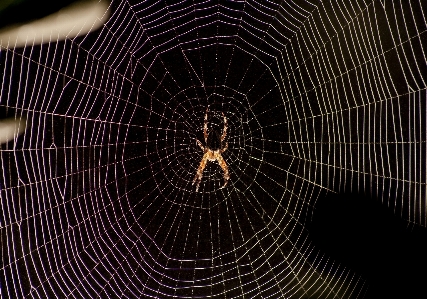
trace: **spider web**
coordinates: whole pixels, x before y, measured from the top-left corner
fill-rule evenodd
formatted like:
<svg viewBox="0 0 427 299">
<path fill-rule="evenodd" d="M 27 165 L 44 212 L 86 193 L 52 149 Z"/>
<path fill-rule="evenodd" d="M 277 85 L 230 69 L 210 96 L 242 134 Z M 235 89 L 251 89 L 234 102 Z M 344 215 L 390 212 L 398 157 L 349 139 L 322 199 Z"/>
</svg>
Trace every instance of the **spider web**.
<svg viewBox="0 0 427 299">
<path fill-rule="evenodd" d="M 426 145 L 427 135 L 426 76 L 427 72 L 425 4 L 420 1 L 346 1 L 342 5 L 331 1 L 247 1 L 192 1 L 177 3 L 170 1 L 112 1 L 110 19 L 98 32 L 57 43 L 54 35 L 42 46 L 14 48 L 11 42 L 1 41 L 1 109 L 3 116 L 27 119 L 27 131 L 13 142 L 0 146 L 1 183 L 2 293 L 9 298 L 93 298 L 247 297 L 278 298 L 362 298 L 366 287 L 362 278 L 322 254 L 309 240 L 305 228 L 318 198 L 330 192 L 356 191 L 373 194 L 402 218 L 426 227 Z M 229 184 L 223 189 L 223 172 L 216 161 L 206 165 L 198 193 L 192 182 L 203 154 L 195 140 L 203 140 L 203 117 L 208 106 L 210 129 L 222 129 L 222 112 L 228 119 L 228 149 L 223 155 L 230 171 Z"/>
</svg>

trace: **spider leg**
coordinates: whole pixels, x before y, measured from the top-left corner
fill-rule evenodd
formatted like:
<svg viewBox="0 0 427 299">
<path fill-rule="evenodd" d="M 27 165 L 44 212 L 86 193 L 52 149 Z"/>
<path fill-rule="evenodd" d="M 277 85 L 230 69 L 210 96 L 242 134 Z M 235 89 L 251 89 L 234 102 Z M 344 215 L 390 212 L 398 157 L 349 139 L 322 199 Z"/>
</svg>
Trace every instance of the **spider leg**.
<svg viewBox="0 0 427 299">
<path fill-rule="evenodd" d="M 196 142 L 200 148 L 204 151 L 205 149 L 201 142 L 197 139 L 196 138 Z"/>
<path fill-rule="evenodd" d="M 203 171 L 206 166 L 208 159 L 208 153 L 206 152 L 203 156 L 202 160 L 201 161 L 195 176 L 193 180 L 193 186 L 196 182 L 197 183 L 196 188 L 196 192 L 198 191 L 199 185 L 203 175 Z"/>
<path fill-rule="evenodd" d="M 226 138 L 227 128 L 227 119 L 224 114 L 223 112 L 222 114 L 224 121 L 224 125 L 223 132 L 221 137 L 221 141 L 222 141 Z"/>
<path fill-rule="evenodd" d="M 208 133 L 208 109 L 207 107 L 204 119 L 204 134 L 205 144 L 207 143 Z"/>
<path fill-rule="evenodd" d="M 221 154 L 218 154 L 217 159 L 218 162 L 222 169 L 223 169 L 224 173 L 224 184 L 222 188 L 223 188 L 227 185 L 229 178 L 230 178 L 227 164 L 223 158 Z"/>
<path fill-rule="evenodd" d="M 228 142 L 226 142 L 224 147 L 221 149 L 221 153 L 226 151 L 228 148 Z"/>
</svg>

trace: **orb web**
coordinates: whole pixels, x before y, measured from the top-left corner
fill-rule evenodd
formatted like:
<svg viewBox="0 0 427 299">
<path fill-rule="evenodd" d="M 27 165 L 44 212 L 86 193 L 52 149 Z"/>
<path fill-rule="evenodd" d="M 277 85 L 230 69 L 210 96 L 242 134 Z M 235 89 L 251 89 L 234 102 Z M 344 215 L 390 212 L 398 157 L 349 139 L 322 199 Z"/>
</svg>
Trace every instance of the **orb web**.
<svg viewBox="0 0 427 299">
<path fill-rule="evenodd" d="M 280 1 L 276 2 L 210 1 L 112 1 L 110 20 L 97 32 L 70 40 L 56 41 L 53 35 L 45 45 L 10 48 L 10 41 L 1 41 L 2 83 L 0 109 L 5 116 L 26 117 L 29 129 L 12 143 L 0 145 L 1 183 L 2 292 L 8 298 L 93 298 L 192 298 L 196 297 L 233 298 L 362 298 L 366 287 L 363 278 L 323 254 L 309 240 L 305 225 L 309 221 L 317 199 L 329 192 L 358 191 L 376 195 L 399 216 L 426 226 L 426 144 L 427 134 L 426 77 L 426 34 L 425 5 L 420 2 L 347 1 L 341 5 L 331 1 Z M 205 110 L 209 113 L 209 130 L 223 130 L 222 112 L 228 121 L 227 137 L 228 149 L 223 155 L 230 172 L 230 179 L 225 189 L 222 169 L 217 162 L 208 162 L 197 193 L 193 180 L 203 154 L 195 139 L 202 141 Z"/>
</svg>

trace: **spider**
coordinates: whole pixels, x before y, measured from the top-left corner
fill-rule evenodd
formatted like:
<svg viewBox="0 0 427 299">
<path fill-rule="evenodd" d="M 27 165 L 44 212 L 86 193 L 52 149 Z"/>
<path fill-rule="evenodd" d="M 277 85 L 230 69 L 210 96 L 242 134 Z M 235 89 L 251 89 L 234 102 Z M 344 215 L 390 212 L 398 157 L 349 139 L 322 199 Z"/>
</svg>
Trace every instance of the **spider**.
<svg viewBox="0 0 427 299">
<path fill-rule="evenodd" d="M 224 178 L 225 182 L 222 188 L 226 187 L 229 177 L 229 173 L 227 164 L 221 154 L 226 151 L 228 147 L 228 142 L 223 143 L 226 137 L 227 127 L 227 119 L 224 115 L 224 113 L 222 113 L 224 124 L 223 130 L 221 135 L 215 130 L 208 132 L 208 107 L 204 118 L 204 134 L 205 146 L 196 138 L 196 142 L 203 151 L 204 153 L 196 174 L 193 181 L 193 186 L 196 182 L 196 192 L 197 192 L 202 178 L 204 169 L 206 166 L 208 161 L 217 161 L 221 167 L 224 173 Z"/>
</svg>

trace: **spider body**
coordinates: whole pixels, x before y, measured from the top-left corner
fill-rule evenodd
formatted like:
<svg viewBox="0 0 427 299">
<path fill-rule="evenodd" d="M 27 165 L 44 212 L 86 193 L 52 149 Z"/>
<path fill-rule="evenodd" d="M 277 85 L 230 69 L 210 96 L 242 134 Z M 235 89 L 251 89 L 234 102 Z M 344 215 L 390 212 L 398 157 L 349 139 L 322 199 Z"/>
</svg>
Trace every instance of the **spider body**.
<svg viewBox="0 0 427 299">
<path fill-rule="evenodd" d="M 203 151 L 204 153 L 195 176 L 193 180 L 193 184 L 196 184 L 196 191 L 198 191 L 199 185 L 202 178 L 204 169 L 206 166 L 208 161 L 212 162 L 217 161 L 223 170 L 224 174 L 224 179 L 225 181 L 223 187 L 226 186 L 229 178 L 229 174 L 228 167 L 225 161 L 222 156 L 222 153 L 226 151 L 228 147 L 228 143 L 225 141 L 227 129 L 227 119 L 224 115 L 224 113 L 222 113 L 224 124 L 222 134 L 215 130 L 208 132 L 208 108 L 204 118 L 204 134 L 205 146 L 198 140 L 196 138 L 196 142 Z"/>
<path fill-rule="evenodd" d="M 225 143 L 223 139 L 222 140 L 222 135 L 217 129 L 213 129 L 209 134 L 208 132 L 208 137 L 206 143 L 206 147 L 207 147 L 213 151 L 218 150 L 219 150 L 225 147 Z"/>
</svg>

